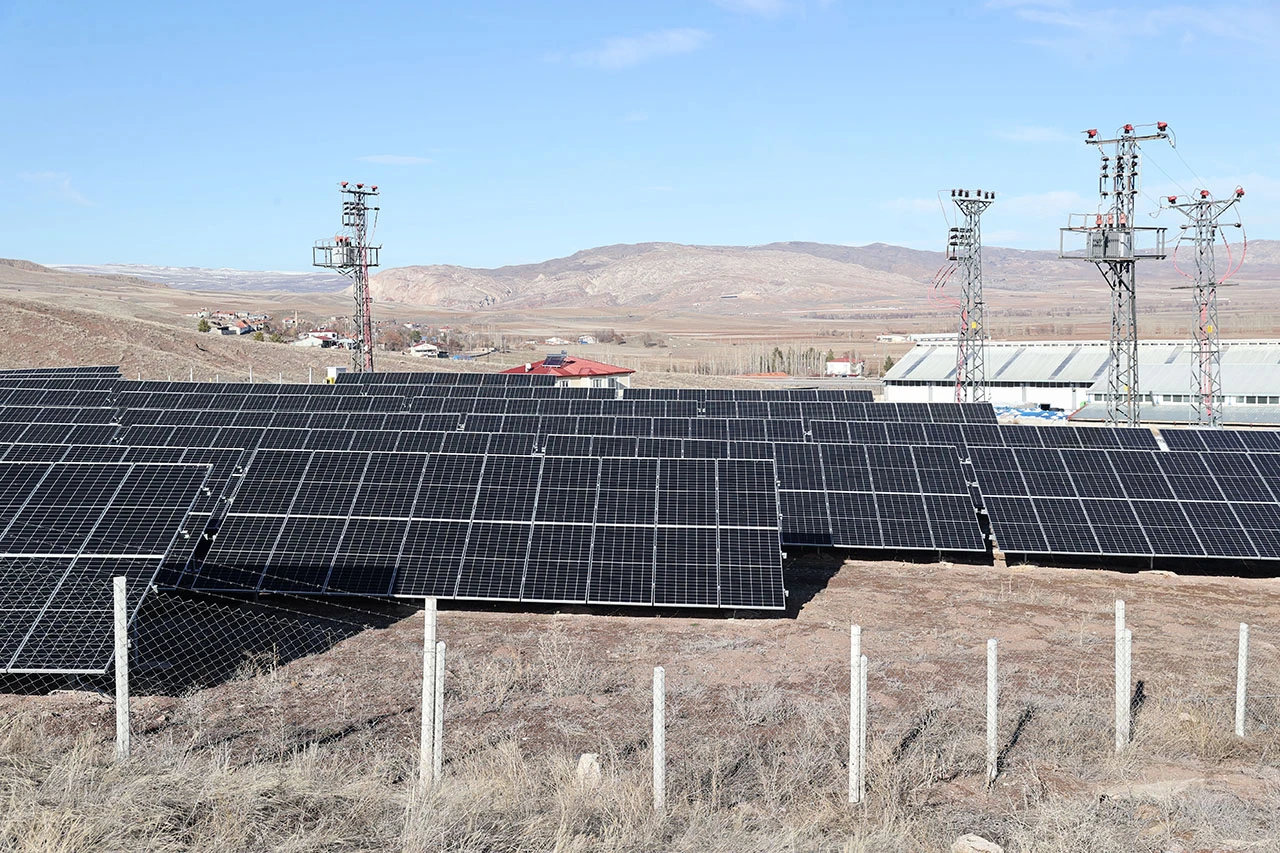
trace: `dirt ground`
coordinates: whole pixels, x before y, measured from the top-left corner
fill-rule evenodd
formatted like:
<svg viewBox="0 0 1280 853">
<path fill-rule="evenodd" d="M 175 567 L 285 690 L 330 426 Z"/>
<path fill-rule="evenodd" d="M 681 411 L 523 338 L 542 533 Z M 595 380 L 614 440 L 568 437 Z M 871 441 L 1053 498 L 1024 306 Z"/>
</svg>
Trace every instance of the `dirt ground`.
<svg viewBox="0 0 1280 853">
<path fill-rule="evenodd" d="M 533 612 L 444 602 L 438 636 L 448 645 L 444 778 L 475 781 L 477 762 L 502 759 L 570 766 L 580 753 L 599 753 L 608 773 L 643 802 L 649 752 L 652 666 L 667 670 L 669 798 L 691 814 L 756 814 L 787 830 L 790 846 L 758 846 L 759 837 L 741 849 L 941 850 L 961 832 L 976 831 L 1018 850 L 1280 850 L 1280 631 L 1280 581 L 1016 566 L 850 561 L 817 553 L 792 559 L 787 571 L 792 605 L 786 616 L 561 608 Z M 301 749 L 350 758 L 374 753 L 390 764 L 386 785 L 410 785 L 417 757 L 422 616 L 406 609 L 318 654 L 287 661 L 254 657 L 217 685 L 135 699 L 133 722 L 136 755 L 217 755 L 227 766 L 248 768 L 296 761 Z M 51 744 L 72 742 L 108 756 L 114 725 L 109 696 L 74 690 L 42 695 L 0 694 L 0 720 L 35 726 Z M 869 807 L 853 824 L 846 801 L 849 625 L 860 624 L 869 665 Z M 1113 605 L 1124 598 L 1133 635 L 1134 743 L 1118 757 L 1113 751 Z M 989 790 L 983 787 L 985 644 L 999 640 L 1001 776 Z M 1246 738 L 1232 736 L 1238 623 L 1251 624 L 1250 701 Z M 1079 821 L 1097 846 L 1075 846 L 1062 821 Z M 550 849 L 515 846 L 442 845 L 439 849 Z M 881 844 L 867 834 L 869 815 L 885 830 Z M 717 844 L 669 849 L 735 849 Z"/>
</svg>

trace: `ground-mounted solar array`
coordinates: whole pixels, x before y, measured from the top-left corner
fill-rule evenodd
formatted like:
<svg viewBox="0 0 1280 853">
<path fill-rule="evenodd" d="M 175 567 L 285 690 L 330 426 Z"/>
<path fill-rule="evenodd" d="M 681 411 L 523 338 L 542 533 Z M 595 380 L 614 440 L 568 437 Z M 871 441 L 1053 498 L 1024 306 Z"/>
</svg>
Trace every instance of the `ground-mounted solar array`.
<svg viewBox="0 0 1280 853">
<path fill-rule="evenodd" d="M 68 580 L 110 577 L 109 566 L 76 561 L 122 559 L 141 596 L 149 585 L 198 593 L 413 596 L 524 602 L 773 609 L 785 607 L 784 549 L 839 548 L 871 553 L 947 553 L 979 559 L 994 545 L 1008 553 L 1067 558 L 1216 559 L 1226 569 L 1280 558 L 1280 433 L 1017 426 L 999 424 L 987 404 L 878 404 L 862 389 L 631 389 L 559 386 L 546 376 L 446 373 L 343 375 L 333 384 L 308 385 L 129 381 L 112 368 L 0 372 L 0 467 L 200 472 L 200 485 L 149 505 L 145 550 L 103 554 L 84 525 L 98 506 L 70 501 L 62 520 L 74 541 L 61 551 L 18 549 L 3 554 L 9 584 L 3 606 L 12 648 L 0 647 L 8 667 L 74 668 L 29 631 L 41 614 L 78 611 Z M 100 514 L 98 528 L 132 542 L 132 516 Z M 4 529 L 24 523 L 17 507 L 9 505 Z M 96 613 L 106 599 L 88 597 Z"/>
</svg>

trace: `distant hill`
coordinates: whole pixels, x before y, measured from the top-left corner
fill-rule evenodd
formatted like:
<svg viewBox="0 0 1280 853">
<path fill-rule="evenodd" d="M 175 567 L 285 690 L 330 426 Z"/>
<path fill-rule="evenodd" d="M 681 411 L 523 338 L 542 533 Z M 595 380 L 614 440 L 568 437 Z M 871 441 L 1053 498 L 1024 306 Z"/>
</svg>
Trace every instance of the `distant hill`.
<svg viewBox="0 0 1280 853">
<path fill-rule="evenodd" d="M 80 265 L 58 265 L 49 265 L 52 270 L 91 275 L 121 275 L 164 284 L 179 290 L 221 292 L 262 292 L 315 293 L 338 292 L 349 286 L 349 282 L 338 274 L 322 272 L 248 271 L 229 269 L 212 269 L 124 264 Z"/>
<path fill-rule="evenodd" d="M 850 246 L 803 242 L 779 242 L 747 247 L 646 243 L 603 246 L 536 263 L 486 269 L 447 265 L 416 265 L 381 270 L 372 279 L 375 300 L 468 311 L 549 308 L 629 308 L 648 311 L 735 313 L 781 308 L 926 306 L 929 282 L 946 261 L 941 253 L 878 243 Z M 11 266 L 5 275 L 80 274 L 165 285 L 183 291 L 301 294 L 335 294 L 349 288 L 349 280 L 329 272 L 285 272 L 114 264 L 41 266 L 24 261 L 0 262 Z M 1097 271 L 1087 263 L 1059 260 L 1055 251 L 984 248 L 984 283 L 994 291 L 1054 295 L 1069 286 L 1103 286 Z M 1280 283 L 1280 240 L 1249 243 L 1247 260 L 1235 282 L 1258 285 L 1253 295 Z M 1139 281 L 1159 291 L 1186 284 L 1170 261 L 1141 263 Z M 1226 267 L 1226 251 L 1219 246 L 1218 267 Z"/>
<path fill-rule="evenodd" d="M 790 241 L 750 247 L 698 246 L 667 243 L 649 243 L 605 246 L 534 264 L 482 269 L 443 265 L 411 266 L 384 270 L 372 277 L 375 299 L 466 310 L 537 308 L 565 306 L 598 307 L 625 306 L 702 311 L 741 311 L 743 303 L 798 308 L 856 304 L 871 307 L 925 301 L 932 276 L 946 264 L 944 254 L 877 243 L 857 247 Z M 1060 260 L 1055 251 L 1030 251 L 992 247 L 984 248 L 984 283 L 991 289 L 1033 293 L 1051 292 L 1070 284 L 1102 284 L 1097 271 L 1088 263 Z M 1280 281 L 1280 241 L 1257 241 L 1249 245 L 1249 259 L 1236 281 L 1273 284 Z M 1170 261 L 1142 263 L 1140 280 L 1164 289 L 1186 283 Z M 1226 254 L 1220 249 L 1219 264 L 1225 269 Z"/>
</svg>

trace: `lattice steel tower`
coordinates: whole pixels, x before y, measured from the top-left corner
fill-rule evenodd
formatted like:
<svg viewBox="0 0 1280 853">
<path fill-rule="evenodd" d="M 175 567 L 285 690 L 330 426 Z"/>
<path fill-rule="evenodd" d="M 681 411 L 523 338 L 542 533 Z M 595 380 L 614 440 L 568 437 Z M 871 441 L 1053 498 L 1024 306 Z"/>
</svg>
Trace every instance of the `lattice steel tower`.
<svg viewBox="0 0 1280 853">
<path fill-rule="evenodd" d="M 369 269 L 379 265 L 380 246 L 369 243 L 376 226 L 379 207 L 369 205 L 370 198 L 378 195 L 378 186 L 359 183 L 352 186 L 345 181 L 339 185 L 342 196 L 342 233 L 329 240 L 317 242 L 313 248 L 313 265 L 333 269 L 352 279 L 355 308 L 356 345 L 353 354 L 353 372 L 373 372 L 373 349 L 374 341 L 371 313 L 372 298 L 369 288 Z"/>
<path fill-rule="evenodd" d="M 1073 215 L 1067 227 L 1060 229 L 1060 257 L 1085 260 L 1095 263 L 1109 286 L 1111 298 L 1110 358 L 1108 368 L 1108 420 L 1111 425 L 1139 426 L 1141 395 L 1138 372 L 1138 341 L 1136 307 L 1136 260 L 1164 258 L 1164 227 L 1134 227 L 1136 197 L 1140 190 L 1140 142 L 1169 138 L 1167 122 L 1157 122 L 1153 133 L 1138 134 L 1133 124 L 1126 124 L 1115 138 L 1101 139 L 1096 128 L 1085 131 L 1087 144 L 1098 146 L 1101 157 L 1099 188 L 1101 200 L 1098 213 Z M 1078 234 L 1084 237 L 1084 249 L 1068 248 L 1068 240 L 1074 241 Z"/>
<path fill-rule="evenodd" d="M 1221 348 L 1218 331 L 1217 287 L 1235 272 L 1238 266 L 1219 279 L 1215 268 L 1214 246 L 1221 227 L 1218 220 L 1244 196 L 1244 190 L 1238 186 L 1228 200 L 1215 200 L 1207 190 L 1201 189 L 1192 197 L 1180 202 L 1177 195 L 1167 196 L 1168 208 L 1184 214 L 1189 221 L 1182 226 L 1174 254 L 1176 267 L 1177 248 L 1185 243 L 1193 248 L 1195 265 L 1194 275 L 1182 273 L 1192 279 L 1193 296 L 1197 311 L 1192 370 L 1192 403 L 1196 423 L 1202 426 L 1220 427 L 1222 394 L 1221 377 Z M 1229 226 L 1242 227 L 1238 219 Z"/>
<path fill-rule="evenodd" d="M 957 403 L 986 401 L 988 397 L 985 355 L 985 306 L 982 287 L 981 240 L 980 216 L 994 201 L 996 193 L 953 189 L 950 196 L 961 213 L 960 225 L 949 230 L 946 259 L 955 262 L 962 286 L 957 344 L 955 399 Z"/>
</svg>

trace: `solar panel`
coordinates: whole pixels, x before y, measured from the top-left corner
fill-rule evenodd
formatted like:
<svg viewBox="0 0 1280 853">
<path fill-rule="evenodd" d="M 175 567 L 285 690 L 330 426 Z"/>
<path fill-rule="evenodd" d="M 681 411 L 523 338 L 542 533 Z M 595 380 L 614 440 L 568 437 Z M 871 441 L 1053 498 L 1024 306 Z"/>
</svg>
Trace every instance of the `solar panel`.
<svg viewBox="0 0 1280 853">
<path fill-rule="evenodd" d="M 1249 451 L 1259 451 L 1280 452 L 1280 431 L 1274 430 L 1251 430 L 1238 432 L 1237 436 L 1243 446 Z"/>
<path fill-rule="evenodd" d="M 1070 555 L 1093 554 L 1101 553 L 1100 541 L 1094 536 L 1093 526 L 1080 500 L 1071 498 L 1037 498 L 1032 502 L 1044 532 L 1047 552 Z M 991 516 L 992 528 L 1000 535 L 996 516 L 993 510 Z M 1017 550 L 1010 546 L 1008 550 Z"/>
<path fill-rule="evenodd" d="M 191 503 L 208 476 L 208 466 L 140 463 L 2 463 L 0 473 L 6 509 L 0 544 L 0 672 L 104 672 L 110 664 L 112 649 L 112 576 L 126 576 L 129 614 L 135 613 L 171 545 L 181 533 Z"/>
<path fill-rule="evenodd" d="M 1154 556 L 1192 557 L 1203 556 L 1205 551 L 1191 523 L 1178 502 L 1168 501 L 1134 500 L 1131 505 L 1138 522 L 1149 542 Z"/>
<path fill-rule="evenodd" d="M 1119 556 L 1143 556 L 1153 554 L 1153 549 L 1129 501 L 1084 498 L 1081 502 L 1097 540 L 1102 553 Z"/>
<path fill-rule="evenodd" d="M 1181 503 L 1181 508 L 1200 540 L 1207 554 L 1248 558 L 1258 557 L 1259 553 L 1237 517 L 1232 504 L 1188 501 Z"/>
<path fill-rule="evenodd" d="M 1002 549 L 1015 553 L 1046 553 L 1051 550 L 1035 506 L 1030 497 L 984 495 L 983 500 L 997 542 Z"/>
<path fill-rule="evenodd" d="M 1280 458 L 1270 454 L 1210 453 L 1198 454 L 1225 499 L 1234 502 L 1273 502 L 1277 499 L 1276 489 L 1271 487 L 1273 483 L 1280 484 L 1275 475 L 1280 472 L 1272 463 Z"/>
<path fill-rule="evenodd" d="M 997 425 L 989 404 L 874 404 L 864 389 L 626 389 L 566 389 L 516 376 L 468 373 L 431 381 L 369 378 L 321 386 L 226 383 L 132 383 L 116 379 L 20 378 L 3 391 L 10 406 L 0 406 L 0 440 L 28 442 L 6 448 L 4 458 L 108 460 L 128 447 L 217 447 L 271 450 L 369 453 L 454 451 L 544 461 L 613 455 L 713 464 L 715 460 L 776 459 L 783 541 L 799 544 L 929 548 L 982 547 L 971 507 L 984 504 L 1002 548 L 1016 552 L 1011 540 L 1036 553 L 1109 554 L 1108 547 L 1130 553 L 1144 542 L 1153 556 L 1267 555 L 1266 507 L 1280 494 L 1280 448 L 1277 431 L 1164 430 L 1164 453 L 1149 430 Z M 299 588 L 340 591 L 344 585 L 382 591 L 388 565 L 398 567 L 403 544 L 443 518 L 384 517 L 376 498 L 345 503 L 359 483 L 291 497 L 305 514 L 274 511 L 272 537 L 256 528 L 272 525 L 233 508 L 218 536 L 245 526 L 246 536 L 286 550 L 265 573 L 288 576 L 294 560 L 306 565 Z M 467 523 L 529 524 L 526 563 L 554 561 L 554 543 L 563 540 L 566 553 L 595 553 L 595 534 L 535 529 L 543 520 L 467 518 Z M 232 490 L 240 511 L 260 498 L 260 488 L 228 473 L 218 484 Z M 705 593 L 709 565 L 695 540 L 701 574 L 671 576 L 674 588 Z M 212 530 L 218 497 L 206 496 L 193 505 Z M 77 408 L 94 401 L 101 380 L 118 407 Z M 683 546 L 655 534 L 651 544 L 654 555 Z M 672 513 L 694 498 L 677 489 L 666 503 Z M 784 447 L 802 441 L 819 446 L 817 458 Z M 376 565 L 371 584 L 355 565 L 360 559 Z M 973 459 L 970 474 L 961 469 L 955 448 Z M 370 518 L 349 515 L 364 504 L 377 507 Z M 327 553 L 333 557 L 321 578 L 314 563 Z M 93 443 L 70 452 L 60 448 L 72 441 Z M 389 536 L 387 547 L 374 547 L 375 535 Z M 190 548 L 173 552 L 185 566 Z M 483 539 L 511 532 L 480 530 Z M 406 512 L 403 498 L 394 499 L 395 512 Z M 1193 445 L 1200 453 L 1175 452 Z"/>
<path fill-rule="evenodd" d="M 1117 474 L 1117 478 L 1127 497 L 1146 499 L 1171 499 L 1175 496 L 1157 462 L 1154 453 L 1117 451 L 1106 451 L 1107 456 Z"/>
</svg>

